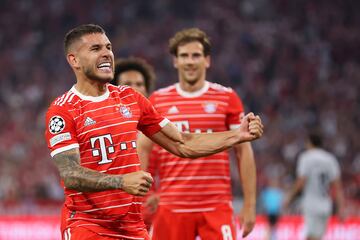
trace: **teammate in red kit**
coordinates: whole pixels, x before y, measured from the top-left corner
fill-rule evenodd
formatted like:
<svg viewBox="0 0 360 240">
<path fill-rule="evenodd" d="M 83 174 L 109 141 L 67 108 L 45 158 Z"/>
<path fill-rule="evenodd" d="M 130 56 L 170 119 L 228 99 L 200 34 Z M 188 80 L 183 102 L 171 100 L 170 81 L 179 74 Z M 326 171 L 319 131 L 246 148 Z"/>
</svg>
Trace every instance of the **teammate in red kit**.
<svg viewBox="0 0 360 240">
<path fill-rule="evenodd" d="M 228 152 L 222 152 L 206 157 L 195 159 L 183 158 L 173 155 L 155 144 L 153 154 L 157 156 L 157 162 L 149 161 L 151 145 L 139 139 L 138 151 L 144 166 L 149 165 L 149 171 L 155 168 L 159 175 L 160 185 L 156 195 L 149 197 L 148 205 L 159 205 L 153 224 L 153 239 L 160 240 L 192 240 L 199 235 L 203 240 L 220 239 L 231 240 L 236 238 L 235 224 L 232 206 L 231 181 Z M 170 86 L 156 91 L 151 95 L 150 100 L 158 112 L 169 119 L 181 132 L 202 133 L 210 133 L 239 128 L 243 121 L 244 111 L 242 102 L 233 90 L 214 83 L 206 81 L 206 71 L 210 66 L 210 58 L 211 46 L 207 35 L 202 31 L 196 28 L 190 28 L 176 33 L 169 43 L 170 52 L 173 56 L 174 67 L 178 70 L 179 83 Z M 243 143 L 234 146 L 240 167 L 240 173 L 244 194 L 244 204 L 241 215 L 241 220 L 244 238 L 250 233 L 255 224 L 256 186 L 256 168 L 251 143 Z"/>
<path fill-rule="evenodd" d="M 114 78 L 111 82 L 111 84 L 118 85 L 126 85 L 131 87 L 147 97 L 151 91 L 153 87 L 155 80 L 155 73 L 153 67 L 144 59 L 136 57 L 131 57 L 127 58 L 119 59 L 115 61 L 115 69 Z M 144 206 L 143 210 L 142 210 L 144 222 L 146 225 L 147 230 L 150 230 L 155 211 L 155 209 L 146 207 Z M 142 141 L 148 141 L 147 145 L 152 145 L 151 140 L 139 132 L 142 136 Z M 143 165 L 141 168 L 144 169 Z M 146 199 L 143 200 L 146 201 Z"/>
<path fill-rule="evenodd" d="M 77 82 L 70 90 L 55 100 L 50 106 L 46 115 L 46 140 L 54 162 L 59 171 L 65 191 L 65 201 L 62 213 L 62 238 L 74 240 L 113 239 L 149 239 L 148 235 L 141 217 L 140 209 L 142 202 L 141 197 L 147 193 L 153 181 L 149 173 L 140 170 L 140 165 L 136 148 L 137 131 L 141 131 L 150 138 L 176 155 L 196 157 L 215 153 L 230 147 L 235 144 L 256 139 L 262 135 L 263 128 L 259 117 L 249 113 L 239 130 L 219 133 L 209 137 L 199 134 L 180 134 L 173 125 L 156 111 L 148 100 L 139 93 L 127 86 L 117 87 L 107 83 L 114 78 L 114 58 L 111 44 L 104 31 L 100 26 L 89 24 L 76 27 L 66 34 L 64 43 L 66 58 L 75 73 Z"/>
</svg>

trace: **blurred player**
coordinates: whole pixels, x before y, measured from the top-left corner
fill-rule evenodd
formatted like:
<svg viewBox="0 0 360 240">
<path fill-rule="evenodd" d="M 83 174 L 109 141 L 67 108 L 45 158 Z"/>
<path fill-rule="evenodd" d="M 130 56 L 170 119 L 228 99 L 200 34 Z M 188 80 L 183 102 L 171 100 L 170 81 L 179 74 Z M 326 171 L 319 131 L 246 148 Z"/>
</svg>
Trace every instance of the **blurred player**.
<svg viewBox="0 0 360 240">
<path fill-rule="evenodd" d="M 295 184 L 290 193 L 284 205 L 285 209 L 292 202 L 296 195 L 303 191 L 302 202 L 302 208 L 305 224 L 306 240 L 320 240 L 325 233 L 328 219 L 332 212 L 332 201 L 330 195 L 330 187 L 334 188 L 337 212 L 342 220 L 343 194 L 340 177 L 340 170 L 339 165 L 334 155 L 322 149 L 322 139 L 319 134 L 313 132 L 309 134 L 306 146 L 307 150 L 300 155 L 297 168 L 297 178 Z"/>
<path fill-rule="evenodd" d="M 149 205 L 158 203 L 154 198 L 159 199 L 159 207 L 153 224 L 153 239 L 160 240 L 172 239 L 193 240 L 198 234 L 203 240 L 218 239 L 236 239 L 236 228 L 232 205 L 231 182 L 228 152 L 223 152 L 204 158 L 195 159 L 181 158 L 173 155 L 156 145 L 154 151 L 158 161 L 149 163 L 151 169 L 154 164 L 159 172 L 160 188 L 155 196 L 149 198 Z M 169 42 L 170 52 L 173 56 L 174 67 L 178 70 L 179 83 L 170 86 L 154 92 L 150 99 L 157 111 L 171 120 L 177 127 L 179 131 L 197 133 L 209 133 L 239 128 L 244 113 L 243 104 L 235 92 L 230 88 L 206 81 L 206 72 L 210 65 L 211 44 L 206 34 L 197 28 L 191 28 L 178 32 Z M 252 148 L 250 143 L 235 145 L 236 156 L 240 166 L 240 172 L 244 194 L 244 205 L 241 216 L 241 221 L 243 228 L 243 236 L 247 236 L 253 228 L 255 223 L 256 187 L 256 170 Z M 145 167 L 150 157 L 148 142 L 139 141 L 139 154 Z"/>
<path fill-rule="evenodd" d="M 153 181 L 149 173 L 141 171 L 136 149 L 137 132 L 139 130 L 174 154 L 195 157 L 211 154 L 221 151 L 241 142 L 253 140 L 261 136 L 262 132 L 262 125 L 259 117 L 252 114 L 247 115 L 239 130 L 223 132 L 215 135 L 208 136 L 201 134 L 187 134 L 179 133 L 173 125 L 165 118 L 159 115 L 146 98 L 128 86 L 117 87 L 107 83 L 114 78 L 114 58 L 111 44 L 104 31 L 100 26 L 88 24 L 76 27 L 66 34 L 64 44 L 66 58 L 75 74 L 77 82 L 70 90 L 55 100 L 50 106 L 46 115 L 46 140 L 55 164 L 59 171 L 65 190 L 65 201 L 62 213 L 62 238 L 75 240 L 110 239 L 148 239 L 148 235 L 141 217 L 140 210 L 142 202 L 141 197 L 147 193 Z"/>
<path fill-rule="evenodd" d="M 130 57 L 130 58 L 116 60 L 115 64 L 115 68 L 114 79 L 110 82 L 115 85 L 127 85 L 133 88 L 143 94 L 144 96 L 148 96 L 151 91 L 155 81 L 155 73 L 153 67 L 141 58 Z M 143 212 L 143 218 L 147 228 L 149 231 L 151 226 L 152 221 L 155 211 L 153 208 L 145 207 L 142 212 Z M 142 141 L 150 141 L 145 145 L 150 145 L 152 144 L 151 140 L 144 135 L 139 132 L 142 136 Z M 141 166 L 141 169 L 145 169 L 147 167 Z"/>
<path fill-rule="evenodd" d="M 269 235 L 268 239 L 270 240 L 274 240 L 278 237 L 276 236 L 277 230 L 277 224 L 280 217 L 282 204 L 283 204 L 283 192 L 281 188 L 280 187 L 279 180 L 277 177 L 273 176 L 269 180 L 269 184 L 265 187 L 261 193 L 261 204 L 265 213 L 266 213 L 267 218 L 269 225 Z"/>
<path fill-rule="evenodd" d="M 145 96 L 148 96 L 152 89 L 154 84 L 155 78 L 155 74 L 152 66 L 148 64 L 145 60 L 140 58 L 130 57 L 131 58 L 117 60 L 115 64 L 115 68 L 114 79 L 110 82 L 115 85 L 127 85 L 133 88 L 141 93 Z"/>
</svg>

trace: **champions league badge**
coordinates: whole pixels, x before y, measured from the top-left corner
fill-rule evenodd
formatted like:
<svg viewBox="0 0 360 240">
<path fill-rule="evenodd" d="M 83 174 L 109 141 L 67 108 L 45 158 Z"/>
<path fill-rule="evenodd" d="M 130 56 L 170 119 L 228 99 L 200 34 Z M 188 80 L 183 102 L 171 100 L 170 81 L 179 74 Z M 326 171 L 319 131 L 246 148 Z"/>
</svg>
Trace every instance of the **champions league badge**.
<svg viewBox="0 0 360 240">
<path fill-rule="evenodd" d="M 61 132 L 65 127 L 65 122 L 63 118 L 59 116 L 53 116 L 50 120 L 49 125 L 49 129 L 50 133 L 55 134 L 57 134 Z"/>
<path fill-rule="evenodd" d="M 214 113 L 216 111 L 216 107 L 217 107 L 215 103 L 206 103 L 204 106 L 204 111 L 207 113 Z"/>
<path fill-rule="evenodd" d="M 130 108 L 129 108 L 125 106 L 121 106 L 119 110 L 123 117 L 127 118 L 131 118 L 132 116 L 132 112 L 131 114 Z"/>
</svg>

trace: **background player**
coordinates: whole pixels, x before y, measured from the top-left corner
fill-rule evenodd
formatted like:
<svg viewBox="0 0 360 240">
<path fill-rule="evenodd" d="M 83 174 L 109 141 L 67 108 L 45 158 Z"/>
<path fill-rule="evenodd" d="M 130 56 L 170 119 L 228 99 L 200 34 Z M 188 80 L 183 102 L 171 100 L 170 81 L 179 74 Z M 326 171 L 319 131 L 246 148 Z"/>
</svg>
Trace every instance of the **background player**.
<svg viewBox="0 0 360 240">
<path fill-rule="evenodd" d="M 133 88 L 141 93 L 147 97 L 152 90 L 155 82 L 155 73 L 153 67 L 149 64 L 142 58 L 131 57 L 129 58 L 116 60 L 115 64 L 115 68 L 114 79 L 110 82 L 115 85 L 127 85 Z"/>
<path fill-rule="evenodd" d="M 332 201 L 330 195 L 330 186 L 334 190 L 337 212 L 341 219 L 343 218 L 342 214 L 343 204 L 343 194 L 340 177 L 340 170 L 339 165 L 334 155 L 322 149 L 322 138 L 317 132 L 310 132 L 306 145 L 307 150 L 300 155 L 297 168 L 297 178 L 295 184 L 284 204 L 285 210 L 291 202 L 292 202 L 296 195 L 303 191 L 302 204 L 302 209 L 305 223 L 306 239 L 309 240 L 320 240 L 325 233 L 328 219 L 332 212 Z"/>
<path fill-rule="evenodd" d="M 155 73 L 153 68 L 145 59 L 134 57 L 123 59 L 119 59 L 115 61 L 115 68 L 114 79 L 110 82 L 115 85 L 127 85 L 133 88 L 141 93 L 145 96 L 148 96 L 151 91 L 155 81 Z M 150 230 L 151 225 L 155 210 L 154 208 L 144 207 L 143 210 L 143 218 L 148 230 Z M 144 145 L 152 145 L 152 141 L 140 132 L 138 133 L 141 134 L 142 141 L 147 141 L 150 142 Z M 141 166 L 142 169 L 146 169 L 146 166 Z M 153 197 L 154 201 L 157 200 Z M 154 204 L 149 205 L 153 206 Z"/>
<path fill-rule="evenodd" d="M 146 194 L 153 181 L 149 173 L 141 171 L 136 149 L 137 132 L 140 130 L 154 141 L 161 145 L 173 153 L 185 157 L 197 157 L 222 151 L 238 143 L 256 139 L 262 135 L 262 125 L 259 117 L 248 113 L 239 130 L 219 133 L 208 136 L 200 134 L 187 134 L 179 133 L 173 125 L 166 119 L 158 114 L 145 97 L 130 88 L 125 86 L 117 87 L 107 83 L 114 78 L 113 68 L 114 58 L 111 44 L 104 31 L 100 26 L 88 24 L 77 27 L 66 34 L 64 43 L 66 58 L 75 73 L 77 82 L 70 90 L 55 100 L 50 106 L 46 115 L 46 140 L 55 164 L 59 171 L 65 188 L 65 202 L 62 214 L 62 235 L 64 239 L 148 239 L 147 233 L 140 215 L 141 199 L 137 198 Z"/>
<path fill-rule="evenodd" d="M 194 239 L 198 234 L 203 239 L 236 239 L 235 223 L 233 215 L 228 152 L 224 152 L 205 158 L 193 160 L 176 157 L 155 145 L 154 153 L 157 157 L 158 163 L 150 162 L 150 169 L 154 165 L 158 166 L 160 181 L 160 187 L 156 195 L 150 198 L 150 202 L 157 203 L 152 199 L 160 197 L 160 205 L 154 221 L 153 239 Z M 206 72 L 210 65 L 210 58 L 211 46 L 208 36 L 202 31 L 196 28 L 190 28 L 177 32 L 174 37 L 170 39 L 169 46 L 173 59 L 174 66 L 178 71 L 179 82 L 166 88 L 157 91 L 149 98 L 155 108 L 163 115 L 170 119 L 177 127 L 180 132 L 215 132 L 238 128 L 244 111 L 242 102 L 233 90 L 214 83 L 206 82 Z M 252 148 L 249 142 L 234 147 L 239 164 L 244 194 L 244 205 L 242 209 L 241 220 L 244 229 L 243 236 L 247 236 L 253 228 L 255 223 L 256 187 L 256 170 Z M 151 146 L 146 142 L 139 141 L 139 154 L 145 166 L 149 160 Z"/>
</svg>

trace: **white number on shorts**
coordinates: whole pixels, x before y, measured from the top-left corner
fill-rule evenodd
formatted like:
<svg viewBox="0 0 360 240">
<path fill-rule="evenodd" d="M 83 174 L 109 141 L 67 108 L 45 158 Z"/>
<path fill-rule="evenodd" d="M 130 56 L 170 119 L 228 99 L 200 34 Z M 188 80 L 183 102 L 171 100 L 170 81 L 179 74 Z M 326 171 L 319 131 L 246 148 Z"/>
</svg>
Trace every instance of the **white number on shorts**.
<svg viewBox="0 0 360 240">
<path fill-rule="evenodd" d="M 223 240 L 233 240 L 231 229 L 232 228 L 228 225 L 222 225 L 221 227 L 221 231 L 223 236 Z"/>
</svg>

